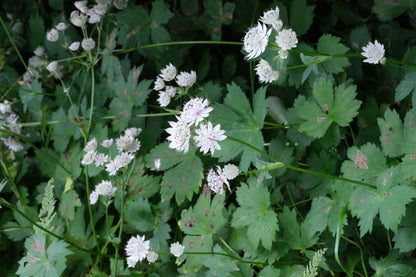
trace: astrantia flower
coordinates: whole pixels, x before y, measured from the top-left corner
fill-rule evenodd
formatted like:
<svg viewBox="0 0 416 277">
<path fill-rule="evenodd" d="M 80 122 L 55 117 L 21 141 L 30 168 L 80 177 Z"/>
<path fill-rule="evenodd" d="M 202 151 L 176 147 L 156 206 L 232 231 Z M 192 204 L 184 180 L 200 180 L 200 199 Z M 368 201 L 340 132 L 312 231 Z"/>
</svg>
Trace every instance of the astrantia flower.
<svg viewBox="0 0 416 277">
<path fill-rule="evenodd" d="M 86 51 L 89 51 L 95 48 L 95 41 L 91 38 L 86 38 L 82 40 L 81 44 L 82 48 Z"/>
<path fill-rule="evenodd" d="M 174 242 L 176 243 L 171 244 L 170 249 L 170 253 L 171 253 L 176 257 L 180 257 L 183 253 L 185 248 L 186 247 L 182 245 L 178 242 Z"/>
<path fill-rule="evenodd" d="M 219 174 L 216 172 L 211 168 L 208 173 L 207 176 L 207 180 L 208 186 L 214 193 L 218 194 L 222 194 L 224 193 L 224 189 L 223 187 L 224 183 L 226 183 L 228 187 L 230 187 L 226 178 L 220 174 Z M 218 166 L 218 170 L 221 174 L 221 171 L 219 167 Z"/>
<path fill-rule="evenodd" d="M 268 43 L 268 41 L 270 34 L 272 30 L 267 30 L 267 29 L 266 25 L 259 23 L 257 23 L 259 24 L 255 27 L 250 28 L 247 32 L 244 38 L 244 43 L 243 50 L 247 52 L 248 53 L 247 57 L 248 59 L 252 59 L 257 57 L 264 52 Z"/>
<path fill-rule="evenodd" d="M 94 205 L 94 204 L 98 201 L 99 195 L 96 191 L 92 191 L 90 194 L 89 200 L 90 198 L 90 204 Z"/>
<path fill-rule="evenodd" d="M 278 32 L 278 34 L 276 37 L 276 43 L 281 49 L 285 50 L 289 50 L 296 47 L 298 42 L 298 40 L 296 36 L 296 33 L 290 29 L 286 29 Z"/>
<path fill-rule="evenodd" d="M 222 174 L 226 179 L 231 180 L 235 178 L 238 175 L 239 171 L 238 167 L 232 164 L 228 164 L 224 166 L 222 170 Z"/>
<path fill-rule="evenodd" d="M 161 70 L 161 74 L 159 76 L 165 81 L 170 81 L 175 79 L 177 72 L 177 70 L 175 66 L 173 66 L 170 62 L 165 68 Z"/>
<path fill-rule="evenodd" d="M 69 26 L 70 25 L 63 22 L 61 22 L 59 23 L 54 27 L 59 31 L 65 31 Z"/>
<path fill-rule="evenodd" d="M 75 10 L 71 12 L 70 16 L 70 20 L 72 24 L 78 27 L 81 27 L 85 25 L 87 21 L 87 16 L 85 14 L 78 12 L 80 11 Z"/>
<path fill-rule="evenodd" d="M 157 253 L 153 251 L 149 251 L 146 257 L 149 263 L 153 263 L 158 259 L 158 255 Z"/>
<path fill-rule="evenodd" d="M 122 152 L 114 158 L 114 160 L 120 167 L 121 168 L 126 167 L 134 158 L 135 157 L 131 154 L 126 152 Z"/>
<path fill-rule="evenodd" d="M 164 80 L 162 78 L 158 77 L 157 77 L 154 83 L 154 90 L 162 90 L 165 86 Z"/>
<path fill-rule="evenodd" d="M 74 1 L 74 6 L 83 13 L 87 13 L 88 9 L 87 5 L 87 1 L 76 1 L 75 3 Z"/>
<path fill-rule="evenodd" d="M 176 88 L 172 86 L 166 86 L 165 89 L 166 93 L 171 97 L 173 97 L 176 93 Z"/>
<path fill-rule="evenodd" d="M 106 169 L 105 169 L 109 174 L 110 176 L 114 176 L 121 167 L 118 161 L 114 160 L 111 161 L 105 165 Z"/>
<path fill-rule="evenodd" d="M 208 107 L 208 100 L 197 97 L 192 99 L 185 104 L 182 111 L 180 116 L 180 120 L 184 121 L 184 122 L 189 124 L 190 126 L 194 124 L 196 126 L 207 117 L 209 116 L 209 114 L 213 109 L 212 107 Z"/>
<path fill-rule="evenodd" d="M 96 167 L 104 165 L 109 159 L 108 155 L 102 154 L 104 153 L 100 153 L 96 155 L 94 161 L 95 161 L 95 165 Z"/>
<path fill-rule="evenodd" d="M 176 81 L 179 86 L 186 87 L 192 87 L 193 85 L 196 81 L 197 76 L 195 71 L 191 71 L 190 73 L 186 72 L 182 72 L 178 75 L 176 77 Z"/>
<path fill-rule="evenodd" d="M 184 153 L 188 152 L 189 148 L 189 140 L 191 136 L 191 132 L 189 127 L 188 124 L 180 120 L 176 122 L 170 121 L 169 123 L 171 127 L 166 129 L 166 132 L 170 134 L 170 136 L 166 139 L 170 142 L 169 147 L 176 150 L 177 151 L 183 151 Z"/>
<path fill-rule="evenodd" d="M 135 267 L 135 266 L 138 261 L 142 261 L 145 258 L 149 251 L 150 247 L 150 243 L 149 240 L 145 241 L 145 237 L 137 235 L 137 237 L 131 237 L 127 243 L 126 247 L 125 247 L 127 258 L 129 268 L 130 267 Z"/>
<path fill-rule="evenodd" d="M 289 52 L 286 50 L 280 49 L 278 52 L 279 57 L 282 59 L 287 59 Z"/>
<path fill-rule="evenodd" d="M 43 56 L 45 48 L 44 50 L 44 47 L 40 46 L 38 47 L 34 50 L 34 54 L 38 57 Z"/>
<path fill-rule="evenodd" d="M 48 41 L 55 42 L 59 39 L 59 33 L 57 29 L 53 28 L 48 32 L 47 31 L 46 37 Z"/>
<path fill-rule="evenodd" d="M 78 41 L 71 43 L 68 48 L 70 48 L 68 49 L 72 51 L 76 51 L 78 50 L 80 46 L 80 42 Z"/>
<path fill-rule="evenodd" d="M 48 64 L 46 68 L 51 74 L 53 76 L 56 78 L 60 78 L 61 76 L 61 74 L 58 62 L 56 61 L 52 61 L 52 62 Z"/>
<path fill-rule="evenodd" d="M 9 138 L 1 138 L 1 139 L 3 142 L 11 151 L 16 152 L 21 151 L 23 148 L 23 144 L 22 144 L 16 140 L 11 137 L 7 137 Z"/>
<path fill-rule="evenodd" d="M 0 113 L 4 114 L 7 113 L 11 112 L 12 110 L 11 111 L 11 106 L 9 102 L 6 100 L 2 103 L 0 103 Z"/>
<path fill-rule="evenodd" d="M 123 151 L 130 153 L 134 153 L 138 151 L 140 148 L 140 141 L 132 136 L 124 135 L 125 136 L 120 136 L 120 137 L 116 139 L 116 142 L 117 148 L 120 152 Z"/>
<path fill-rule="evenodd" d="M 258 75 L 259 79 L 260 82 L 265 83 L 270 83 L 276 80 L 278 80 L 280 73 L 279 75 L 279 71 L 273 70 L 273 69 L 267 61 L 263 59 L 260 59 L 260 60 L 256 66 L 255 71 L 256 69 L 256 74 Z"/>
<path fill-rule="evenodd" d="M 276 9 L 267 11 L 263 15 L 260 19 L 261 22 L 265 24 L 270 25 L 277 31 L 278 31 L 282 28 L 283 24 L 281 20 L 279 20 L 279 9 L 277 6 Z"/>
<path fill-rule="evenodd" d="M 93 24 L 100 22 L 101 18 L 101 15 L 97 14 L 99 13 L 96 13 L 94 9 L 89 9 L 91 10 L 88 10 L 87 14 L 89 15 L 88 19 L 88 23 Z"/>
<path fill-rule="evenodd" d="M 113 139 L 106 139 L 108 140 L 104 140 L 101 144 L 103 147 L 108 148 L 113 144 Z"/>
<path fill-rule="evenodd" d="M 171 98 L 171 96 L 165 91 L 159 91 L 158 98 L 157 100 L 160 106 L 162 107 L 166 107 L 170 104 Z"/>
<path fill-rule="evenodd" d="M 112 185 L 111 181 L 104 180 L 95 187 L 95 192 L 96 192 L 100 195 L 106 196 L 110 196 L 114 194 L 117 189 L 117 188 Z"/>
<path fill-rule="evenodd" d="M 386 60 L 385 56 L 384 58 L 385 52 L 384 45 L 380 44 L 376 39 L 374 43 L 370 42 L 365 46 L 361 49 L 364 51 L 360 54 L 362 55 L 366 58 L 363 62 L 369 63 L 372 64 L 379 64 L 377 63 L 384 64 Z"/>
<path fill-rule="evenodd" d="M 161 165 L 161 158 L 160 157 L 156 157 L 154 161 L 154 163 L 155 169 L 159 169 Z"/>
<path fill-rule="evenodd" d="M 81 160 L 81 164 L 85 165 L 89 165 L 93 163 L 95 161 L 95 157 L 97 153 L 98 152 L 92 151 L 88 152 L 84 155 L 82 162 Z"/>
<path fill-rule="evenodd" d="M 128 136 L 137 137 L 142 131 L 142 129 L 141 128 L 131 127 L 132 128 L 128 128 L 124 130 L 124 134 Z"/>
<path fill-rule="evenodd" d="M 85 153 L 86 152 L 95 151 L 97 147 L 97 142 L 95 138 L 95 137 L 89 141 L 84 148 Z"/>
<path fill-rule="evenodd" d="M 205 155 L 209 150 L 213 156 L 213 154 L 215 150 L 220 150 L 221 148 L 217 141 L 223 141 L 227 137 L 224 135 L 225 131 L 220 129 L 220 124 L 217 124 L 213 129 L 212 123 L 208 121 L 207 125 L 201 123 L 199 129 L 198 129 L 194 131 L 198 134 L 193 138 L 196 142 L 198 147 L 200 147 L 200 151 L 204 153 Z"/>
</svg>

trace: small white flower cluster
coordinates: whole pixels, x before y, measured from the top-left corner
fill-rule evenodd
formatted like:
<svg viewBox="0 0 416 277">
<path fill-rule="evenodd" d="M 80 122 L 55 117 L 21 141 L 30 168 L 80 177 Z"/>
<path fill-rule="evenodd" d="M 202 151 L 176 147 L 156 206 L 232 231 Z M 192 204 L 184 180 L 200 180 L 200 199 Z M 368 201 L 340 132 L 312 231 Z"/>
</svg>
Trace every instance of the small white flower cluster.
<svg viewBox="0 0 416 277">
<path fill-rule="evenodd" d="M 251 28 L 247 31 L 243 40 L 244 42 L 243 50 L 248 53 L 246 57 L 249 59 L 253 59 L 259 57 L 266 49 L 269 43 L 269 38 L 273 30 L 276 31 L 275 42 L 280 49 L 278 53 L 280 59 L 287 59 L 289 50 L 297 47 L 298 40 L 296 34 L 292 29 L 282 29 L 283 25 L 282 21 L 279 18 L 279 9 L 277 6 L 275 9 L 266 11 L 260 19 L 256 26 Z M 273 69 L 271 65 L 265 60 L 261 59 L 256 67 L 256 72 L 259 77 L 259 81 L 263 83 L 270 83 L 279 79 L 279 72 Z M 271 25 L 271 29 L 267 27 Z"/>
<path fill-rule="evenodd" d="M 186 247 L 182 245 L 178 242 L 174 242 L 176 243 L 172 243 L 170 247 L 170 253 L 174 255 L 176 257 L 180 257 L 183 253 L 185 248 Z"/>
<path fill-rule="evenodd" d="M 11 131 L 16 134 L 21 134 L 20 127 L 17 122 L 19 116 L 12 111 L 11 104 L 6 100 L 2 103 L 0 103 L 0 129 L 7 129 Z M 4 137 L 0 132 L 0 139 L 11 151 L 16 152 L 23 150 L 23 144 L 17 140 L 12 137 Z"/>
<path fill-rule="evenodd" d="M 127 261 L 128 267 L 134 268 L 135 267 L 137 262 L 141 261 L 149 255 L 149 252 L 153 252 L 150 256 L 149 262 L 154 262 L 157 258 L 154 254 L 158 255 L 152 251 L 148 251 L 150 250 L 150 242 L 149 240 L 145 240 L 144 236 L 137 235 L 137 237 L 131 237 L 128 241 L 126 247 L 125 245 L 125 249 L 127 257 Z"/>
<path fill-rule="evenodd" d="M 108 196 L 114 195 L 114 194 L 117 189 L 117 188 L 113 186 L 112 182 L 107 180 L 104 180 L 96 186 L 94 191 L 91 192 L 90 197 L 90 203 L 93 205 L 98 201 L 99 195 Z"/>
<path fill-rule="evenodd" d="M 107 11 L 108 7 L 111 3 L 111 0 L 101 0 L 96 2 L 96 4 L 91 8 L 87 8 L 87 1 L 78 1 L 74 2 L 74 6 L 78 9 L 71 12 L 70 16 L 70 20 L 72 24 L 78 27 L 84 27 L 88 21 L 88 23 L 93 24 L 100 22 L 101 18 Z"/>
<path fill-rule="evenodd" d="M 381 64 L 385 64 L 386 60 L 385 56 L 385 50 L 383 45 L 381 44 L 380 44 L 376 39 L 374 43 L 370 42 L 365 46 L 361 49 L 364 51 L 360 54 L 362 55 L 366 58 L 363 62 L 372 64 L 376 64 L 380 63 Z"/>
<path fill-rule="evenodd" d="M 177 70 L 175 66 L 170 63 L 166 67 L 162 69 L 160 74 L 157 77 L 154 83 L 154 89 L 159 91 L 159 96 L 157 101 L 158 101 L 161 107 L 165 107 L 169 105 L 172 97 L 176 94 L 179 89 L 185 90 L 187 88 L 192 87 L 195 82 L 197 77 L 195 71 L 187 72 L 182 72 L 179 74 L 177 74 Z M 176 77 L 176 84 L 183 88 L 178 88 L 174 86 L 168 85 L 165 83 L 175 80 Z"/>
<path fill-rule="evenodd" d="M 97 152 L 97 148 L 98 144 L 95 138 L 89 141 L 84 148 L 85 154 L 81 163 L 84 165 L 89 165 L 95 163 L 95 167 L 101 166 L 105 166 L 105 170 L 109 173 L 110 176 L 114 176 L 119 169 L 127 167 L 134 158 L 134 153 L 140 149 L 140 141 L 136 138 L 142 130 L 140 128 L 136 128 L 132 127 L 125 130 L 123 135 L 116 139 L 116 146 L 120 153 L 111 160 L 107 154 Z M 101 145 L 104 148 L 108 148 L 112 146 L 114 141 L 113 139 L 107 139 L 102 142 Z"/>
<path fill-rule="evenodd" d="M 238 167 L 232 164 L 226 164 L 221 170 L 221 166 L 217 166 L 217 170 L 215 171 L 211 168 L 208 173 L 207 176 L 208 187 L 215 193 L 219 194 L 223 194 L 224 192 L 224 185 L 225 183 L 227 187 L 230 192 L 231 192 L 230 186 L 228 180 L 232 180 L 233 179 L 237 176 L 239 172 Z"/>
<path fill-rule="evenodd" d="M 214 127 L 210 121 L 203 123 L 213 109 L 214 108 L 208 106 L 208 101 L 198 97 L 190 100 L 185 104 L 181 113 L 180 116 L 177 116 L 178 122 L 169 121 L 170 127 L 165 130 L 170 136 L 166 139 L 170 142 L 169 147 L 177 151 L 188 152 L 189 148 L 189 142 L 192 134 L 192 130 L 195 130 L 196 135 L 193 136 L 197 147 L 200 147 L 200 151 L 205 154 L 210 151 L 212 155 L 215 150 L 220 150 L 221 148 L 217 141 L 226 140 L 225 131 L 220 129 L 220 124 L 218 124 Z M 198 129 L 195 128 L 199 125 Z"/>
</svg>

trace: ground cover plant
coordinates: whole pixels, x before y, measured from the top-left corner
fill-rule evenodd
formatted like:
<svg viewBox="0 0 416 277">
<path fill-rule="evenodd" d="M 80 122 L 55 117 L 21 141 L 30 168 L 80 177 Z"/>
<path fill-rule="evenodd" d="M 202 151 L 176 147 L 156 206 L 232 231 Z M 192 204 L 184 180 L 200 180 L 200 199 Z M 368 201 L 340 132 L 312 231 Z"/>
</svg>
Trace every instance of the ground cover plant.
<svg viewBox="0 0 416 277">
<path fill-rule="evenodd" d="M 3 0 L 0 4 L 0 163 L 0 242 L 2 276 L 396 276 L 416 276 L 416 221 L 416 108 L 416 46 L 416 7 L 413 1 L 343 1 L 256 1 L 252 0 L 154 1 L 109 0 L 71 1 Z"/>
</svg>

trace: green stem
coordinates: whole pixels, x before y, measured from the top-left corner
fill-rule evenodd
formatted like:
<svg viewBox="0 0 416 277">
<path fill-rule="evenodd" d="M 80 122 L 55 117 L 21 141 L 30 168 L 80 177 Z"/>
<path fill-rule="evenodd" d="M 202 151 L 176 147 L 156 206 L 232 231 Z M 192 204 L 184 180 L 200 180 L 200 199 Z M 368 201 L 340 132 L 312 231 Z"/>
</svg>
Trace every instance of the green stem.
<svg viewBox="0 0 416 277">
<path fill-rule="evenodd" d="M 89 187 L 89 183 L 88 164 L 85 168 L 86 187 L 86 193 L 88 209 L 91 227 L 96 245 L 97 250 L 100 254 L 101 253 L 100 250 L 98 238 L 95 228 L 95 225 L 93 217 L 91 204 L 90 201 L 90 197 L 89 197 L 91 192 Z M 84 138 L 85 140 L 87 139 L 85 138 Z"/>
<path fill-rule="evenodd" d="M 286 189 L 288 193 L 289 198 L 292 205 L 296 211 L 296 212 L 299 216 L 301 218 L 302 222 L 305 220 L 303 216 L 298 209 L 297 206 L 296 206 L 291 193 L 289 187 L 287 183 L 286 184 Z"/>
<path fill-rule="evenodd" d="M 341 236 L 342 238 L 347 241 L 354 245 L 359 249 L 360 253 L 360 255 L 362 267 L 364 271 L 365 276 L 368 277 L 368 275 L 365 264 L 363 251 L 361 247 L 357 243 L 342 235 Z"/>
<path fill-rule="evenodd" d="M 21 62 L 27 71 L 29 72 L 28 68 L 22 56 L 21 55 L 19 50 L 9 32 L 6 25 L 5 24 L 1 16 L 0 17 L 0 21 L 7 35 L 9 40 L 17 54 Z"/>
<path fill-rule="evenodd" d="M 95 66 L 91 65 L 91 75 L 92 81 L 91 96 L 90 113 L 90 117 L 88 122 L 88 126 L 87 133 L 89 134 L 91 126 L 93 113 L 94 106 L 94 102 L 95 80 L 94 67 Z"/>
<path fill-rule="evenodd" d="M 374 185 L 373 185 L 360 181 L 349 179 L 347 178 L 334 176 L 310 170 L 304 169 L 286 164 L 282 164 L 285 168 L 309 174 L 331 179 L 343 181 L 360 185 L 375 189 L 378 188 Z M 226 138 L 236 142 L 237 142 L 246 146 L 254 150 L 267 157 L 276 162 L 279 162 L 276 158 L 248 143 L 239 139 L 229 136 Z"/>
<path fill-rule="evenodd" d="M 14 180 L 10 174 L 10 173 L 6 164 L 4 163 L 3 158 L 4 157 L 1 157 L 0 162 L 2 166 L 5 173 L 5 175 L 8 179 L 12 185 L 16 195 L 18 199 L 19 199 L 23 206 L 25 206 L 26 205 L 24 200 Z"/>
<path fill-rule="evenodd" d="M 337 229 L 336 236 L 335 246 L 334 250 L 335 258 L 338 264 L 343 271 L 350 277 L 352 277 L 352 276 L 345 268 L 342 264 L 339 258 L 339 244 L 342 231 L 343 223 L 345 215 L 348 210 L 348 205 L 346 205 L 339 216 Z"/>
</svg>

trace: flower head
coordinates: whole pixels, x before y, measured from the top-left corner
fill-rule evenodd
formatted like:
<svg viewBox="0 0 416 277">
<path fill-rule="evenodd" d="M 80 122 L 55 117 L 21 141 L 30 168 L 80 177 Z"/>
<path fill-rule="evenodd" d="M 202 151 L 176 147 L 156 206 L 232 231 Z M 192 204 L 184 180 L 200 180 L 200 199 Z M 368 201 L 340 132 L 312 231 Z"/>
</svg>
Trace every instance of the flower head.
<svg viewBox="0 0 416 277">
<path fill-rule="evenodd" d="M 119 166 L 119 168 L 122 168 L 127 166 L 134 158 L 135 157 L 131 154 L 126 152 L 122 152 L 114 158 L 114 162 L 116 162 Z"/>
<path fill-rule="evenodd" d="M 186 87 L 192 87 L 193 85 L 196 81 L 197 76 L 195 71 L 191 71 L 190 73 L 186 72 L 182 72 L 178 75 L 176 77 L 176 81 L 179 86 Z"/>
<path fill-rule="evenodd" d="M 70 48 L 68 49 L 72 51 L 76 51 L 78 50 L 80 46 L 80 42 L 78 41 L 71 43 L 68 48 Z"/>
<path fill-rule="evenodd" d="M 205 155 L 209 150 L 213 156 L 213 154 L 215 150 L 220 150 L 221 148 L 217 141 L 223 141 L 227 137 L 224 135 L 225 131 L 220 129 L 220 124 L 217 124 L 214 128 L 211 122 L 208 122 L 207 125 L 201 123 L 199 129 L 195 130 L 196 134 L 198 135 L 193 138 L 196 142 L 198 147 L 200 147 L 200 151 L 204 153 Z"/>
<path fill-rule="evenodd" d="M 16 152 L 23 150 L 23 144 L 19 142 L 11 137 L 6 137 L 8 138 L 1 138 L 1 140 L 11 151 Z"/>
<path fill-rule="evenodd" d="M 158 255 L 157 253 L 153 251 L 149 251 L 146 257 L 149 263 L 153 263 L 158 259 Z"/>
<path fill-rule="evenodd" d="M 118 161 L 117 160 L 113 160 L 111 161 L 105 165 L 106 169 L 106 170 L 109 174 L 110 176 L 114 176 L 121 167 Z"/>
<path fill-rule="evenodd" d="M 228 164 L 224 166 L 222 170 L 222 174 L 226 179 L 231 180 L 238 176 L 239 171 L 238 167 L 232 164 Z"/>
<path fill-rule="evenodd" d="M 85 153 L 86 152 L 95 151 L 97 147 L 97 142 L 95 137 L 89 141 L 84 148 Z"/>
<path fill-rule="evenodd" d="M 177 72 L 177 70 L 175 66 L 173 66 L 170 62 L 165 68 L 161 70 L 161 74 L 159 76 L 165 81 L 170 81 L 175 79 Z"/>
<path fill-rule="evenodd" d="M 125 136 L 120 136 L 120 137 L 116 139 L 116 143 L 117 147 L 120 152 L 123 151 L 130 153 L 134 153 L 138 151 L 140 148 L 140 141 L 132 136 L 124 135 Z"/>
<path fill-rule="evenodd" d="M 104 180 L 96 186 L 94 191 L 99 195 L 108 196 L 113 195 L 117 189 L 117 188 L 112 185 L 111 181 Z"/>
<path fill-rule="evenodd" d="M 296 33 L 290 29 L 286 29 L 278 32 L 278 34 L 276 37 L 276 43 L 281 49 L 285 50 L 289 50 L 296 47 L 298 42 L 296 35 Z"/>
<path fill-rule="evenodd" d="M 95 159 L 97 152 L 95 151 L 91 151 L 87 152 L 84 156 L 82 162 L 81 160 L 81 164 L 85 165 L 89 165 L 93 163 L 95 160 Z"/>
<path fill-rule="evenodd" d="M 81 44 L 82 48 L 86 51 L 89 51 L 95 48 L 95 41 L 91 38 L 86 38 L 82 40 Z"/>
<path fill-rule="evenodd" d="M 138 261 L 142 261 L 146 256 L 148 253 L 150 248 L 150 244 L 149 240 L 145 241 L 145 237 L 137 235 L 137 237 L 131 237 L 127 243 L 125 250 L 126 250 L 128 266 L 131 267 L 135 267 L 135 266 Z"/>
<path fill-rule="evenodd" d="M 158 99 L 157 100 L 160 106 L 162 107 L 166 107 L 170 104 L 171 98 L 171 96 L 165 91 L 159 91 Z"/>
<path fill-rule="evenodd" d="M 131 127 L 132 128 L 128 128 L 124 130 L 124 134 L 127 136 L 137 137 L 142 131 L 142 129 L 141 128 Z"/>
<path fill-rule="evenodd" d="M 174 242 L 176 243 L 172 243 L 170 247 L 170 253 L 171 253 L 176 257 L 180 257 L 183 253 L 185 248 L 186 247 L 182 245 L 178 242 Z"/>
<path fill-rule="evenodd" d="M 54 27 L 59 31 L 65 31 L 69 26 L 70 25 L 63 22 L 61 22 L 59 23 Z"/>
<path fill-rule="evenodd" d="M 259 24 L 255 27 L 250 28 L 245 35 L 244 39 L 244 43 L 243 50 L 247 52 L 248 53 L 247 57 L 248 59 L 252 59 L 257 57 L 264 52 L 268 43 L 269 37 L 272 30 L 267 30 L 267 29 L 266 25 L 259 23 L 257 23 Z"/>
<path fill-rule="evenodd" d="M 265 83 L 270 83 L 274 81 L 278 80 L 280 74 L 279 71 L 273 70 L 273 69 L 267 61 L 263 59 L 260 59 L 260 60 L 256 66 L 255 71 L 256 69 L 256 74 L 258 75 L 259 79 L 260 82 Z"/>
<path fill-rule="evenodd" d="M 38 57 L 43 56 L 44 54 L 44 49 L 45 51 L 44 47 L 40 46 L 39 46 L 34 50 L 34 54 Z"/>
<path fill-rule="evenodd" d="M 158 77 L 157 77 L 154 83 L 154 90 L 162 90 L 165 86 L 164 80 L 162 78 Z"/>
<path fill-rule="evenodd" d="M 47 32 L 46 37 L 48 41 L 54 42 L 58 41 L 59 37 L 59 33 L 57 29 L 53 28 Z"/>
<path fill-rule="evenodd" d="M 177 151 L 183 151 L 184 153 L 188 152 L 189 148 L 189 140 L 191 136 L 191 132 L 189 127 L 188 124 L 180 120 L 176 122 L 170 121 L 169 123 L 171 127 L 166 129 L 166 132 L 171 135 L 166 139 L 170 142 L 169 147 L 176 150 Z"/>
<path fill-rule="evenodd" d="M 85 14 L 78 12 L 80 11 L 75 10 L 71 12 L 70 16 L 70 20 L 72 24 L 78 27 L 81 27 L 85 25 L 87 21 L 87 16 Z"/>
<path fill-rule="evenodd" d="M 377 63 L 384 64 L 386 60 L 385 56 L 384 58 L 385 52 L 384 45 L 380 44 L 376 39 L 374 43 L 370 42 L 365 46 L 361 49 L 364 51 L 360 54 L 362 55 L 366 58 L 363 62 L 369 63 L 372 64 L 379 64 Z"/>
<path fill-rule="evenodd" d="M 208 100 L 197 97 L 192 99 L 185 104 L 182 111 L 180 116 L 180 120 L 184 121 L 184 122 L 189 124 L 190 126 L 194 124 L 196 126 L 205 118 L 209 116 L 209 114 L 213 109 L 212 107 L 208 107 Z"/>
<path fill-rule="evenodd" d="M 94 161 L 95 161 L 95 165 L 96 167 L 104 165 L 109 159 L 109 156 L 102 153 L 100 153 L 96 155 Z"/>
<path fill-rule="evenodd" d="M 104 140 L 101 144 L 101 146 L 105 147 L 103 148 L 108 148 L 112 145 L 114 140 L 112 139 L 106 139 L 108 140 Z"/>
<path fill-rule="evenodd" d="M 279 20 L 279 9 L 277 6 L 276 9 L 267 11 L 263 15 L 260 19 L 261 22 L 265 24 L 270 25 L 277 31 L 278 31 L 282 28 L 283 24 L 281 20 Z"/>
<path fill-rule="evenodd" d="M 90 197 L 89 197 L 91 205 L 93 205 L 98 201 L 99 195 L 96 191 L 92 191 L 90 194 Z"/>
<path fill-rule="evenodd" d="M 227 186 L 229 189 L 229 184 L 227 180 L 221 173 L 222 173 L 220 167 L 217 167 L 218 174 L 217 172 L 216 172 L 211 168 L 208 173 L 207 175 L 207 179 L 208 187 L 215 193 L 219 194 L 223 194 L 224 193 L 224 189 L 223 187 L 224 183 L 228 185 Z"/>
</svg>

